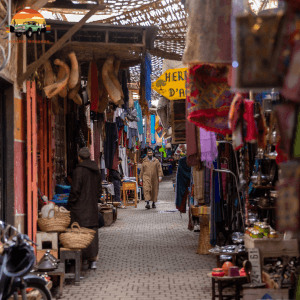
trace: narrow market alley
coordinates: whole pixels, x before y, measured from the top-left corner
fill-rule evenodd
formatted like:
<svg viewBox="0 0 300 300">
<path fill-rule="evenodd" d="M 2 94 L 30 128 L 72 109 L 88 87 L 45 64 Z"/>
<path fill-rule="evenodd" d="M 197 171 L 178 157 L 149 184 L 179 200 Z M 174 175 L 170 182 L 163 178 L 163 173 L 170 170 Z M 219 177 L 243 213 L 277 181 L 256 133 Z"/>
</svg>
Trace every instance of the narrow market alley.
<svg viewBox="0 0 300 300">
<path fill-rule="evenodd" d="M 206 276 L 216 264 L 215 257 L 195 254 L 198 244 L 198 233 L 187 230 L 188 215 L 175 212 L 175 194 L 170 177 L 165 177 L 160 185 L 157 208 L 146 211 L 144 201 L 139 202 L 137 210 L 132 207 L 118 211 L 118 219 L 112 226 L 101 228 L 99 232 L 99 254 L 98 267 L 96 271 L 88 270 L 84 272 L 79 286 L 69 284 L 65 285 L 63 300 L 70 299 L 128 300 L 126 299 L 137 300 L 145 299 L 154 300 L 160 300 L 169 299 L 174 300 L 211 299 L 211 280 Z"/>
</svg>

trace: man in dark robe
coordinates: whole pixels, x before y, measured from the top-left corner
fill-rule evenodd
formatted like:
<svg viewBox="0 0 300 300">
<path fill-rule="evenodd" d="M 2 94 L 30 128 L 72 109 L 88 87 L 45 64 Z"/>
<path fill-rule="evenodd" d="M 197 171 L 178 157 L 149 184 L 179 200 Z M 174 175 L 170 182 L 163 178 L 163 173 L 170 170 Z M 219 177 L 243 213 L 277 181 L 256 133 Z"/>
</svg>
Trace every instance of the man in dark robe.
<svg viewBox="0 0 300 300">
<path fill-rule="evenodd" d="M 68 201 L 68 207 L 71 213 L 71 223 L 76 222 L 82 227 L 89 228 L 95 230 L 96 232 L 95 236 L 91 244 L 85 249 L 83 249 L 83 259 L 90 261 L 90 268 L 96 269 L 96 262 L 98 258 L 98 202 L 101 198 L 102 192 L 101 176 L 96 162 L 90 160 L 90 153 L 89 148 L 85 147 L 80 149 L 79 154 L 79 163 L 74 171 L 72 175 L 72 181 L 70 195 Z"/>
</svg>

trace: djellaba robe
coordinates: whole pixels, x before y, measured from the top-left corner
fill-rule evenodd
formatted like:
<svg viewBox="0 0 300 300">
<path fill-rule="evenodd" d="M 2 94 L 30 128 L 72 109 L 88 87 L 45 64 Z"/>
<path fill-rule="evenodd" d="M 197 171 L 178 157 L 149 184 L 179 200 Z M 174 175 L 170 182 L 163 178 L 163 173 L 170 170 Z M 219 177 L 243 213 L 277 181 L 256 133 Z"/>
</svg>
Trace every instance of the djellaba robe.
<svg viewBox="0 0 300 300">
<path fill-rule="evenodd" d="M 145 201 L 150 201 L 157 202 L 157 198 L 159 189 L 159 177 L 163 177 L 163 173 L 161 165 L 158 159 L 154 158 L 151 161 L 147 156 L 143 161 L 141 169 L 140 177 L 143 181 L 143 185 Z"/>
</svg>

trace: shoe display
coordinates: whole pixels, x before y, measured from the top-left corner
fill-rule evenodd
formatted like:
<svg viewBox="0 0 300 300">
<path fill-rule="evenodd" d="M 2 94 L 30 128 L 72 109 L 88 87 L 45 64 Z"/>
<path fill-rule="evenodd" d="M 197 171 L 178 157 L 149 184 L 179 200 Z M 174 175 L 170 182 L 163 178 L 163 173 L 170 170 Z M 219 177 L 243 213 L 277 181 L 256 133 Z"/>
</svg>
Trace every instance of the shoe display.
<svg viewBox="0 0 300 300">
<path fill-rule="evenodd" d="M 156 208 L 156 207 L 155 203 L 152 203 L 152 208 Z"/>
<path fill-rule="evenodd" d="M 96 261 L 92 261 L 91 263 L 90 261 L 90 269 L 97 269 L 97 262 Z"/>
<path fill-rule="evenodd" d="M 145 207 L 145 208 L 150 209 L 150 204 L 147 204 Z"/>
</svg>

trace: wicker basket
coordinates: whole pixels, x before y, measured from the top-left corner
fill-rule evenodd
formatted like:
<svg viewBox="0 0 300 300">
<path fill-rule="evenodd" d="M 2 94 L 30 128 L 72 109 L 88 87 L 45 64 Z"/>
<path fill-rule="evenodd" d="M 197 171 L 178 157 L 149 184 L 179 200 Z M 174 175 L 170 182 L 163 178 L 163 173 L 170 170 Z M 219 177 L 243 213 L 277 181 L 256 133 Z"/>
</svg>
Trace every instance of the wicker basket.
<svg viewBox="0 0 300 300">
<path fill-rule="evenodd" d="M 208 215 L 201 215 L 200 232 L 199 239 L 198 248 L 196 252 L 198 254 L 209 254 L 211 253 L 207 250 L 210 250 L 212 247 L 210 243 L 210 236 L 209 219 Z"/>
<path fill-rule="evenodd" d="M 64 213 L 59 212 L 54 209 L 51 209 L 48 213 L 48 217 L 38 219 L 38 224 L 42 232 L 64 232 L 69 225 L 71 221 L 70 214 Z M 49 215 L 51 211 L 54 211 L 54 217 L 50 218 Z"/>
<path fill-rule="evenodd" d="M 59 237 L 59 239 L 62 244 L 64 248 L 75 249 L 84 249 L 88 247 L 91 243 L 92 242 L 96 232 L 93 230 L 85 228 L 81 228 L 78 223 L 74 222 L 71 227 L 71 229 L 68 229 L 65 233 L 61 233 Z"/>
<path fill-rule="evenodd" d="M 71 228 L 66 229 L 66 232 L 82 232 L 92 235 L 93 239 L 94 237 L 96 232 L 94 232 L 96 231 L 88 228 L 80 227 L 78 223 L 77 222 L 73 222 L 71 226 Z"/>
</svg>

